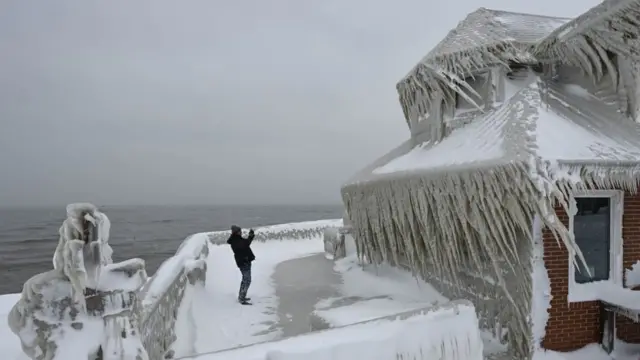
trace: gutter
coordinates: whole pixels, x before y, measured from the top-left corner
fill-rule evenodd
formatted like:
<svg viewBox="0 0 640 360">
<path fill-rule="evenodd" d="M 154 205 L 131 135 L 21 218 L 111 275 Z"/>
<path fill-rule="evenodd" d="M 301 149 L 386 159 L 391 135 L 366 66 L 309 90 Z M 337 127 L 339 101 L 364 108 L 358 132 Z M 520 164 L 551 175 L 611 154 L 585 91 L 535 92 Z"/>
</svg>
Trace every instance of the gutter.
<svg viewBox="0 0 640 360">
<path fill-rule="evenodd" d="M 612 167 L 616 166 L 625 167 L 640 167 L 640 160 L 604 160 L 600 161 L 594 160 L 558 160 L 559 165 L 580 166 L 603 166 Z"/>
</svg>

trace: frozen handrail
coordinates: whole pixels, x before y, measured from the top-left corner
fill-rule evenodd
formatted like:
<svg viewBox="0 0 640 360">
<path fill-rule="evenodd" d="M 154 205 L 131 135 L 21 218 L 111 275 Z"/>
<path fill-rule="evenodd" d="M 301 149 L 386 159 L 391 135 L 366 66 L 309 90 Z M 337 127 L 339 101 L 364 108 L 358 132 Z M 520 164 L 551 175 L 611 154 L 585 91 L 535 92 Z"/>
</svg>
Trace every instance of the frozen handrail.
<svg viewBox="0 0 640 360">
<path fill-rule="evenodd" d="M 157 359 L 172 358 L 171 347 L 176 340 L 175 327 L 179 307 L 184 299 L 184 294 L 187 287 L 196 283 L 206 281 L 206 260 L 209 253 L 207 237 L 201 234 L 197 234 L 189 237 L 183 242 L 174 256 L 165 260 L 152 278 L 144 287 L 141 292 L 142 304 L 142 311 L 140 325 L 140 329 L 144 346 L 152 360 Z M 203 267 L 194 267 L 188 266 L 194 261 L 202 260 Z"/>
<path fill-rule="evenodd" d="M 262 242 L 276 240 L 302 240 L 321 237 L 326 228 L 342 226 L 342 220 L 338 219 L 325 220 L 301 222 L 297 223 L 267 226 L 256 228 L 254 241 Z M 215 245 L 225 244 L 230 234 L 230 231 L 218 231 L 209 233 L 208 234 L 210 241 Z"/>
</svg>

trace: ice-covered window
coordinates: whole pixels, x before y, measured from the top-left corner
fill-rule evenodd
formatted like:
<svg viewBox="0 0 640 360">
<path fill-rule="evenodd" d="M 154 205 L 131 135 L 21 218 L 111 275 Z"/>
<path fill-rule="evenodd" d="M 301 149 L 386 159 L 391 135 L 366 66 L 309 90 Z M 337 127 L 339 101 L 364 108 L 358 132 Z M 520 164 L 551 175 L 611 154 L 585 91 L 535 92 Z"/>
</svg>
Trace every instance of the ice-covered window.
<svg viewBox="0 0 640 360">
<path fill-rule="evenodd" d="M 478 74 L 465 78 L 465 82 L 477 93 L 477 95 L 467 89 L 463 89 L 466 95 L 474 101 L 478 105 L 483 108 L 484 104 L 484 100 L 490 87 L 489 78 L 489 72 Z M 456 110 L 471 110 L 478 108 L 458 93 L 456 93 Z"/>
<path fill-rule="evenodd" d="M 611 238 L 611 199 L 607 197 L 597 197 L 589 198 L 575 198 L 577 212 L 574 216 L 574 224 L 573 231 L 575 238 L 577 244 L 581 250 L 585 259 L 588 270 L 584 265 L 582 261 L 578 262 L 578 266 L 574 269 L 575 282 L 581 284 L 596 281 L 609 280 L 610 274 Z"/>
<path fill-rule="evenodd" d="M 615 190 L 598 190 L 578 193 L 573 196 L 571 203 L 571 214 L 569 226 L 574 235 L 576 243 L 582 252 L 585 261 L 580 260 L 575 253 L 571 252 L 570 256 L 569 277 L 569 301 L 587 301 L 596 300 L 593 289 L 600 282 L 605 281 L 622 285 L 622 266 L 621 262 L 622 246 L 621 232 L 622 226 L 623 192 Z"/>
</svg>

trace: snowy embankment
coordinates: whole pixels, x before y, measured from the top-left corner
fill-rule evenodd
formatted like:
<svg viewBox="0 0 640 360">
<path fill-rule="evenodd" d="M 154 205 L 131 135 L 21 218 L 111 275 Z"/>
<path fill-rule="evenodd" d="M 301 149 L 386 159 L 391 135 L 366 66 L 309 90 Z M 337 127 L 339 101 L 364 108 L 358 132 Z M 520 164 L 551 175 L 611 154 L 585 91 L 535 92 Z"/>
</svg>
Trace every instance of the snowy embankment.
<svg viewBox="0 0 640 360">
<path fill-rule="evenodd" d="M 404 358 L 415 359 L 483 360 L 483 345 L 478 329 L 478 322 L 474 308 L 469 302 L 461 301 L 430 309 L 408 314 L 398 314 L 397 318 L 375 320 L 329 330 L 311 333 L 282 340 L 196 357 L 201 360 L 299 360 L 332 359 L 337 360 L 357 358 L 375 360 Z"/>
</svg>

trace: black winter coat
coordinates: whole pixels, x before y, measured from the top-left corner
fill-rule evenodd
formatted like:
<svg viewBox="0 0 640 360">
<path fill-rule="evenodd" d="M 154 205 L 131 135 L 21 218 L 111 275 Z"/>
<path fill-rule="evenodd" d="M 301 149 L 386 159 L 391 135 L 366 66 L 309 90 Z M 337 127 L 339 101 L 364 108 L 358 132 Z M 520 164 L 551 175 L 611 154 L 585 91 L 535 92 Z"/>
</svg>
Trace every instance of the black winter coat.
<svg viewBox="0 0 640 360">
<path fill-rule="evenodd" d="M 250 246 L 254 238 L 253 234 L 247 238 L 243 238 L 240 234 L 232 234 L 226 243 L 230 244 L 234 254 L 235 261 L 238 267 L 252 264 L 250 263 L 256 259 L 252 251 Z"/>
</svg>

